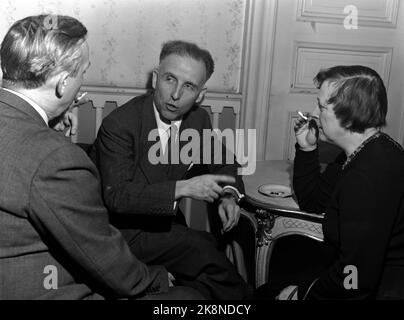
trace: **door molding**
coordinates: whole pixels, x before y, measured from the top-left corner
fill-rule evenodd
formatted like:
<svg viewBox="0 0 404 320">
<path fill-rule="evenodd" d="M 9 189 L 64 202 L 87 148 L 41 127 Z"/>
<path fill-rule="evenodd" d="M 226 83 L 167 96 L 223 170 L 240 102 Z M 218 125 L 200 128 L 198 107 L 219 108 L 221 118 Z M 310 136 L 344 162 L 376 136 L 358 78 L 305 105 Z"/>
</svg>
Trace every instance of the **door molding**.
<svg viewBox="0 0 404 320">
<path fill-rule="evenodd" d="M 399 139 L 401 139 L 401 142 L 400 140 L 398 141 L 402 143 L 401 144 L 404 148 L 404 103 L 403 101 L 402 112 L 400 124 L 399 133 Z"/>
<path fill-rule="evenodd" d="M 270 103 L 270 96 L 272 75 L 273 59 L 275 36 L 278 0 L 250 0 L 247 4 L 246 26 L 244 37 L 244 49 L 242 81 L 241 85 L 243 96 L 240 128 L 249 129 L 256 129 L 256 147 L 257 160 L 262 160 L 266 159 L 268 128 L 268 118 Z"/>
</svg>

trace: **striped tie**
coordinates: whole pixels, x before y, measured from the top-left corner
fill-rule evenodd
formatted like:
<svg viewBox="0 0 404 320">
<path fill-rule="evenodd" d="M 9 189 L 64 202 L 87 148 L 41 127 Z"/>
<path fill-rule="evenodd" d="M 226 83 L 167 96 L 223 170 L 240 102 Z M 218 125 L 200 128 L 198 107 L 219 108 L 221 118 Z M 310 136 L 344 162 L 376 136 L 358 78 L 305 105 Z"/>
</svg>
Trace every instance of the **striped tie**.
<svg viewBox="0 0 404 320">
<path fill-rule="evenodd" d="M 171 164 L 172 159 L 171 150 L 173 146 L 176 142 L 177 130 L 178 132 L 177 126 L 173 125 L 171 125 L 169 129 L 168 128 L 167 133 L 169 136 L 165 150 L 165 156 L 167 156 L 168 162 L 167 171 L 167 173 L 169 169 L 169 165 Z M 173 140 L 172 142 L 172 137 L 174 137 Z M 163 158 L 166 159 L 165 157 Z"/>
</svg>

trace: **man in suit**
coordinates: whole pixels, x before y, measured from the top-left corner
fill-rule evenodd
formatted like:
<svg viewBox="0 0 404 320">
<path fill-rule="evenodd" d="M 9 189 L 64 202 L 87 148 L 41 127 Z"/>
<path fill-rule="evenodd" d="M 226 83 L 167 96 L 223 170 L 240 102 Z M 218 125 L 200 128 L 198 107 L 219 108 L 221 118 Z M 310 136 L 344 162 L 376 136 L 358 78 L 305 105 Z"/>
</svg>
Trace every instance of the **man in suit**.
<svg viewBox="0 0 404 320">
<path fill-rule="evenodd" d="M 87 29 L 74 18 L 63 16 L 48 17 L 41 15 L 28 17 L 14 23 L 3 40 L 0 53 L 3 78 L 0 96 L 0 299 L 98 299 L 111 298 L 174 299 L 203 298 L 191 288 L 170 288 L 169 274 L 163 266 L 147 266 L 135 257 L 119 231 L 109 224 L 107 211 L 103 204 L 97 170 L 85 153 L 62 135 L 48 127 L 48 122 L 55 121 L 64 114 L 78 94 L 85 73 L 90 65 L 88 45 L 86 41 Z"/>
<path fill-rule="evenodd" d="M 94 144 L 93 155 L 100 171 L 103 188 L 104 200 L 111 214 L 111 222 L 121 230 L 135 255 L 145 263 L 164 265 L 180 284 L 196 288 L 208 299 L 241 299 L 246 296 L 247 288 L 246 284 L 223 253 L 217 249 L 216 242 L 211 234 L 190 229 L 186 226 L 184 217 L 178 208 L 178 201 L 184 197 L 218 203 L 218 211 L 222 224 L 222 232 L 228 232 L 237 225 L 240 213 L 235 197 L 237 191 L 244 192 L 242 180 L 237 174 L 238 164 L 203 163 L 203 150 L 200 148 L 200 157 L 194 154 L 194 161 L 185 163 L 178 155 L 186 143 L 182 138 L 185 131 L 191 129 L 201 138 L 197 141 L 203 141 L 203 129 L 212 129 L 208 113 L 197 105 L 202 100 L 206 91 L 205 84 L 213 72 L 214 62 L 209 52 L 200 48 L 196 44 L 180 41 L 169 41 L 162 47 L 159 67 L 153 71 L 153 93 L 137 97 L 110 113 L 104 120 Z M 177 151 L 177 163 L 155 163 L 156 158 L 160 156 L 154 152 L 156 143 L 160 143 L 160 151 L 165 154 L 167 150 Z M 157 129 L 159 142 L 151 137 Z M 223 145 L 219 152 L 226 154 Z"/>
</svg>

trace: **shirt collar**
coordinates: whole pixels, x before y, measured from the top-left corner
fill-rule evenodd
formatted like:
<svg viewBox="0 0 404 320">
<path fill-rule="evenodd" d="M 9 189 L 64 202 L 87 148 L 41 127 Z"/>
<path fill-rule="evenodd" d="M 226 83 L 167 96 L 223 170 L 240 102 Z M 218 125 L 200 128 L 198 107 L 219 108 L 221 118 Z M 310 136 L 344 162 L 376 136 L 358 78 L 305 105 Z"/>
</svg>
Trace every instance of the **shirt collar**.
<svg viewBox="0 0 404 320">
<path fill-rule="evenodd" d="M 48 118 L 44 110 L 36 103 L 33 100 L 19 92 L 15 91 L 11 89 L 5 88 L 3 87 L 2 89 L 7 91 L 16 95 L 25 101 L 36 110 L 43 119 L 45 122 L 47 126 L 48 124 Z"/>
<path fill-rule="evenodd" d="M 171 126 L 171 125 L 175 125 L 178 132 L 182 121 L 183 120 L 172 121 L 170 125 L 162 121 L 160 117 L 160 115 L 155 105 L 154 100 L 153 102 L 153 107 L 156 120 L 158 129 L 160 136 L 163 132 L 167 132 L 167 131 Z"/>
</svg>

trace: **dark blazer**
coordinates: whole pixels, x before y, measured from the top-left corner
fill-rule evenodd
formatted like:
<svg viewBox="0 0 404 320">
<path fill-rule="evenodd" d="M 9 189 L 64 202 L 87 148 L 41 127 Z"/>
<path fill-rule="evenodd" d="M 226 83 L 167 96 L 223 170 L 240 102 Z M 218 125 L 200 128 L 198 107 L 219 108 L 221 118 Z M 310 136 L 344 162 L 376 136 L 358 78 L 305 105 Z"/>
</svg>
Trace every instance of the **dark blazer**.
<svg viewBox="0 0 404 320">
<path fill-rule="evenodd" d="M 164 292 L 168 290 L 167 271 L 162 267 L 148 267 L 136 259 L 131 253 L 120 232 L 109 224 L 107 211 L 102 202 L 99 178 L 96 168 L 86 154 L 62 135 L 49 128 L 37 112 L 21 98 L 0 88 L 0 295 L 0 299 L 74 299 L 114 297 L 135 297 L 144 292 Z M 48 274 L 43 272 L 48 264 L 57 267 L 57 289 L 46 289 L 44 283 Z"/>
<path fill-rule="evenodd" d="M 404 150 L 387 135 L 381 134 L 379 137 L 367 143 L 342 171 L 342 164 L 347 157 L 338 157 L 336 162 L 328 166 L 325 172 L 321 173 L 318 158 L 318 151 L 304 152 L 297 148 L 294 166 L 294 188 L 301 208 L 308 211 L 326 212 L 323 227 L 325 243 L 334 248 L 337 255 L 335 261 L 324 274 L 320 275 L 307 294 L 307 299 L 362 299 L 369 298 L 392 299 L 396 298 L 404 299 Z M 353 274 L 352 267 L 357 269 L 357 289 L 345 289 L 344 279 Z M 310 282 L 299 287 L 299 295 L 304 296 L 310 286 Z"/>
<path fill-rule="evenodd" d="M 236 177 L 236 186 L 240 192 L 244 192 L 244 187 L 241 178 L 237 173 L 238 164 L 214 164 L 213 159 L 211 164 L 196 164 L 188 172 L 189 164 L 180 163 L 172 166 L 168 172 L 165 165 L 159 164 L 153 165 L 148 158 L 148 151 L 157 141 L 147 141 L 150 131 L 157 128 L 153 107 L 153 94 L 147 94 L 135 98 L 110 113 L 104 120 L 95 142 L 93 155 L 101 173 L 104 198 L 106 205 L 115 216 L 114 221 L 128 227 L 128 222 L 136 220 L 136 226 L 147 224 L 147 220 L 153 220 L 157 216 L 164 218 L 172 218 L 178 211 L 174 209 L 175 189 L 176 181 L 203 173 L 228 174 Z M 187 115 L 183 118 L 179 133 L 188 128 L 196 129 L 202 138 L 202 129 L 212 129 L 209 116 L 206 111 L 195 105 Z M 188 141 L 180 141 L 180 150 Z M 224 160 L 226 151 L 223 146 L 221 151 Z M 121 215 L 118 219 L 115 214 Z"/>
</svg>

